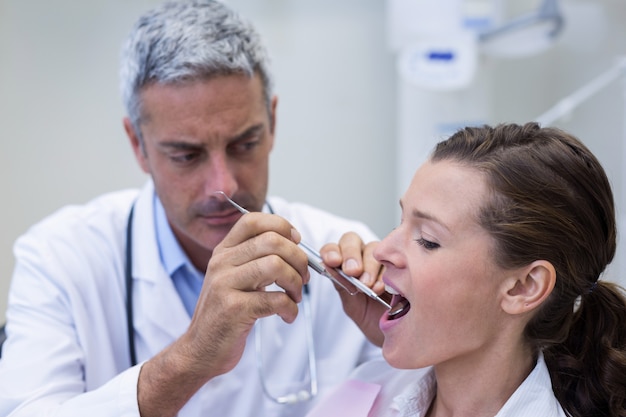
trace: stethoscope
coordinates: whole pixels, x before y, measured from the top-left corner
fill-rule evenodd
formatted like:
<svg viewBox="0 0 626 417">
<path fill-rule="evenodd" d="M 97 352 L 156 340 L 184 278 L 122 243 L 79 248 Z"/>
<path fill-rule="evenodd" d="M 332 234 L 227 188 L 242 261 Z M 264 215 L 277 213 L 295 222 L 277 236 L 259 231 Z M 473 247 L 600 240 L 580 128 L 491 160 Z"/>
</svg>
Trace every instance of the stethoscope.
<svg viewBox="0 0 626 417">
<path fill-rule="evenodd" d="M 255 327 L 255 350 L 258 373 L 264 394 L 273 401 L 280 404 L 293 404 L 309 400 L 316 396 L 318 390 L 317 367 L 313 336 L 312 314 L 310 300 L 310 294 L 308 285 L 304 285 L 302 302 L 306 331 L 306 339 L 308 355 L 309 375 L 309 387 L 300 391 L 280 396 L 271 395 L 266 383 L 266 377 L 263 364 L 261 336 L 262 328 L 262 319 L 257 320 Z M 132 277 L 132 229 L 134 209 L 134 203 L 129 213 L 126 230 L 125 269 L 126 303 L 126 313 L 129 347 L 129 353 L 131 366 L 135 366 L 137 362 L 133 322 L 134 324 L 132 297 L 133 282 Z M 266 202 L 270 213 L 274 214 L 272 207 Z"/>
</svg>

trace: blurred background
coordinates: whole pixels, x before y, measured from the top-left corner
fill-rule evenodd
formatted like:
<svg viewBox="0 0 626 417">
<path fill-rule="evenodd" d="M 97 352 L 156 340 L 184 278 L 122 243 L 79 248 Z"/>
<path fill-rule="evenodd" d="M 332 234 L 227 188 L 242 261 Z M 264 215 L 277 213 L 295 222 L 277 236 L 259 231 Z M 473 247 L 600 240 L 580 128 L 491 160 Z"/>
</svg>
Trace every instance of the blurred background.
<svg viewBox="0 0 626 417">
<path fill-rule="evenodd" d="M 261 33 L 270 53 L 279 102 L 276 146 L 272 155 L 269 193 L 312 204 L 366 222 L 382 237 L 399 222 L 398 200 L 418 166 L 436 142 L 464 124 L 539 121 L 564 128 L 580 137 L 600 159 L 613 183 L 619 215 L 621 237 L 626 235 L 626 6 L 625 0 L 229 0 L 229 4 L 253 22 Z M 0 0 L 0 321 L 4 320 L 6 297 L 13 267 L 12 244 L 29 226 L 65 204 L 80 204 L 104 192 L 142 185 L 146 179 L 135 162 L 121 123 L 124 114 L 118 89 L 118 61 L 120 47 L 134 20 L 158 0 Z M 617 258 L 603 277 L 626 285 L 626 244 L 620 241 Z"/>
</svg>

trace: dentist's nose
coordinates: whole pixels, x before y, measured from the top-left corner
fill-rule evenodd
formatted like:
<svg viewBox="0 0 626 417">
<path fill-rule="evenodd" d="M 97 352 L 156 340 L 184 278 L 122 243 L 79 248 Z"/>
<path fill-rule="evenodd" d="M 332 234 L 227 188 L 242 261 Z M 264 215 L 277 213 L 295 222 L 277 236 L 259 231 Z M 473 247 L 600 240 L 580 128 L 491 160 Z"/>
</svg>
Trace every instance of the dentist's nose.
<svg viewBox="0 0 626 417">
<path fill-rule="evenodd" d="M 222 191 L 227 195 L 232 197 L 238 189 L 238 184 L 233 169 L 229 164 L 225 155 L 216 155 L 211 157 L 205 175 L 205 191 L 207 195 L 213 195 L 217 191 Z"/>
</svg>

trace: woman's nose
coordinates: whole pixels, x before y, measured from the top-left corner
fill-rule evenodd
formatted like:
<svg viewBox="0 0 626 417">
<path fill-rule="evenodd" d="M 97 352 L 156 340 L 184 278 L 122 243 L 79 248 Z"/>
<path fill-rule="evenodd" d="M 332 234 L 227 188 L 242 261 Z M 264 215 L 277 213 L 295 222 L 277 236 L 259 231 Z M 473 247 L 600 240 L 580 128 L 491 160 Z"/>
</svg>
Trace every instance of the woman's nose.
<svg viewBox="0 0 626 417">
<path fill-rule="evenodd" d="M 387 263 L 396 264 L 398 261 L 399 252 L 397 249 L 399 243 L 400 237 L 400 231 L 397 227 L 389 233 L 376 247 L 374 250 L 373 255 L 376 260 L 381 263 Z"/>
</svg>

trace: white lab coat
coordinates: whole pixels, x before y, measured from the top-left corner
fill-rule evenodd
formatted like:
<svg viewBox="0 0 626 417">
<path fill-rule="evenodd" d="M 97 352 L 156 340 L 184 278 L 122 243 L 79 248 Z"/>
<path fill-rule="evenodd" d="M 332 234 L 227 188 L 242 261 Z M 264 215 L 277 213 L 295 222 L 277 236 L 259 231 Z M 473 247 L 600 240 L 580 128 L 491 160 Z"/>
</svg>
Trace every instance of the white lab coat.
<svg viewBox="0 0 626 417">
<path fill-rule="evenodd" d="M 138 361 L 145 361 L 179 337 L 189 325 L 190 319 L 169 277 L 160 263 L 155 236 L 153 205 L 153 185 L 149 182 L 140 193 L 130 190 L 104 195 L 83 206 L 67 206 L 31 228 L 15 245 L 16 266 L 10 288 L 7 315 L 7 338 L 0 363 L 0 416 L 61 416 L 66 417 L 139 416 L 135 391 L 141 364 L 130 368 L 126 319 L 124 272 L 127 217 L 131 206 L 136 199 L 133 226 L 133 279 L 134 325 Z M 328 279 L 312 273 L 310 286 L 320 397 L 343 379 L 361 362 L 380 355 L 380 351 L 368 342 L 354 324 L 345 316 L 338 295 Z M 249 416 L 302 416 L 311 407 L 312 401 L 293 406 L 274 404 L 261 393 L 252 331 L 240 363 L 230 372 L 209 381 L 180 411 L 179 417 L 196 416 L 242 417 Z M 272 394 L 283 395 L 309 386 L 299 383 L 307 376 L 308 367 L 303 318 L 301 313 L 293 325 L 286 325 L 277 317 L 263 319 L 265 371 Z M 341 219 L 305 205 L 289 203 L 273 197 L 270 202 L 275 213 L 287 218 L 300 232 L 304 240 L 318 248 L 325 243 L 337 240 L 346 231 L 355 230 L 367 241 L 376 237 L 362 224 Z"/>
</svg>

